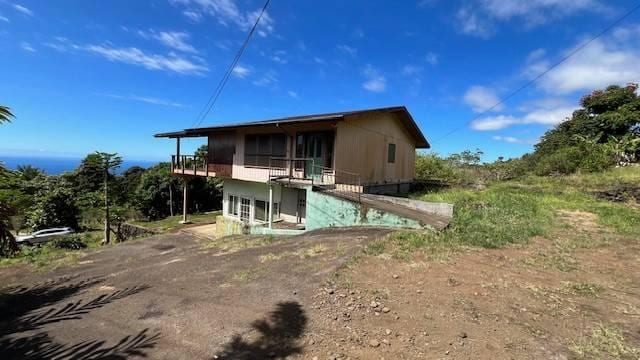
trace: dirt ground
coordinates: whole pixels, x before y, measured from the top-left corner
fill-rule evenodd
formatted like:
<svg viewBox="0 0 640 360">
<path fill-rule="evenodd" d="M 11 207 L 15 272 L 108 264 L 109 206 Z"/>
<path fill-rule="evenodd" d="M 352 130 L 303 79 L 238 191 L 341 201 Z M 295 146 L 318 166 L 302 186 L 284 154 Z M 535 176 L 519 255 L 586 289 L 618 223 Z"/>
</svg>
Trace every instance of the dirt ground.
<svg viewBox="0 0 640 360">
<path fill-rule="evenodd" d="M 638 359 L 640 342 L 640 243 L 635 239 L 622 238 L 596 225 L 593 213 L 560 212 L 568 226 L 551 239 L 537 238 L 525 245 L 493 250 L 469 249 L 434 260 L 427 254 L 416 253 L 410 261 L 394 259 L 387 255 L 355 257 L 368 242 L 388 235 L 389 229 L 342 229 L 324 230 L 290 238 L 238 237 L 212 241 L 184 233 L 162 235 L 90 253 L 75 266 L 40 274 L 24 267 L 0 268 L 0 283 L 10 287 L 0 299 L 0 359 L 76 358 L 82 359 L 147 357 L 153 359 L 416 359 L 568 359 L 576 357 Z"/>
</svg>

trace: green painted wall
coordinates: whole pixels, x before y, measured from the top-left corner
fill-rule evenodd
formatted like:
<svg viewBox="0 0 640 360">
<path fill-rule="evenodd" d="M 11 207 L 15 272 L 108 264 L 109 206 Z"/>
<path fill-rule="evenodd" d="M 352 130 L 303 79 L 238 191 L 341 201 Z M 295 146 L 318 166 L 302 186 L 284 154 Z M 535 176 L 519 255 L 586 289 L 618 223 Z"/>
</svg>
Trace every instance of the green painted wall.
<svg viewBox="0 0 640 360">
<path fill-rule="evenodd" d="M 316 191 L 309 190 L 307 191 L 306 210 L 306 230 L 311 230 L 329 227 L 362 226 L 378 226 L 400 228 L 422 228 L 419 222 L 415 220 L 401 217 L 397 215 L 366 207 L 362 204 L 358 204 Z"/>
</svg>

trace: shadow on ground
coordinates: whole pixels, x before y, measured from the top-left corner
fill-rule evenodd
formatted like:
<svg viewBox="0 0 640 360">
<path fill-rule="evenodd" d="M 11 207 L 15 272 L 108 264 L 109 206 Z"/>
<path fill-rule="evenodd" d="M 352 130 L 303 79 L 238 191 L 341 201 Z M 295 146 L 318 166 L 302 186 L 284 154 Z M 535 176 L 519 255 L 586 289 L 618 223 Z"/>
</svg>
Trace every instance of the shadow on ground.
<svg viewBox="0 0 640 360">
<path fill-rule="evenodd" d="M 275 310 L 271 312 L 267 318 L 255 321 L 251 326 L 259 333 L 259 337 L 253 341 L 245 340 L 241 336 L 237 335 L 228 343 L 224 345 L 224 349 L 212 359 L 240 360 L 251 359 L 263 359 L 267 358 L 278 359 L 282 359 L 288 356 L 301 353 L 303 348 L 297 345 L 297 341 L 304 333 L 307 323 L 307 317 L 301 305 L 296 302 L 283 302 L 277 304 Z"/>
<path fill-rule="evenodd" d="M 145 356 L 145 350 L 153 348 L 160 335 L 147 329 L 120 339 L 115 345 L 106 346 L 106 341 L 100 340 L 84 341 L 73 344 L 62 344 L 55 341 L 47 332 L 42 329 L 45 325 L 63 321 L 81 319 L 83 315 L 116 301 L 143 291 L 150 287 L 144 285 L 132 287 L 97 296 L 87 301 L 83 299 L 72 301 L 60 306 L 53 305 L 80 294 L 86 289 L 103 281 L 100 277 L 75 281 L 67 276 L 30 287 L 12 288 L 0 294 L 0 312 L 2 316 L 0 323 L 0 359 L 123 359 L 133 356 Z"/>
</svg>

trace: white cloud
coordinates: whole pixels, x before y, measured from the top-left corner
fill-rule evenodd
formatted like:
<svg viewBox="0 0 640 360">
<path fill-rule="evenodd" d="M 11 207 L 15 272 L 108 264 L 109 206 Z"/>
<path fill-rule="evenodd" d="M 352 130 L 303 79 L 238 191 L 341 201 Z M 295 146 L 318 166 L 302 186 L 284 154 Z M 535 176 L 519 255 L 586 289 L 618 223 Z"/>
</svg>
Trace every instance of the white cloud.
<svg viewBox="0 0 640 360">
<path fill-rule="evenodd" d="M 200 62 L 195 62 L 190 59 L 171 53 L 167 55 L 151 54 L 134 47 L 121 48 L 117 48 L 107 44 L 101 45 L 88 45 L 80 47 L 81 49 L 101 56 L 111 61 L 140 66 L 150 70 L 155 70 L 172 72 L 190 75 L 201 75 L 205 73 L 209 70 L 205 64 Z"/>
<path fill-rule="evenodd" d="M 612 37 L 607 39 L 595 40 L 580 51 L 542 77 L 538 82 L 538 87 L 549 93 L 556 94 L 568 94 L 578 91 L 589 91 L 605 87 L 612 84 L 623 85 L 627 83 L 640 81 L 640 43 L 631 41 L 620 41 Z M 527 62 L 523 72 L 525 76 L 534 77 L 549 67 L 550 61 L 543 56 L 533 61 Z M 566 55 L 576 48 L 565 50 Z"/>
<path fill-rule="evenodd" d="M 233 75 L 238 78 L 246 78 L 251 72 L 251 70 L 243 65 L 238 64 L 233 68 L 232 73 Z"/>
<path fill-rule="evenodd" d="M 191 10 L 187 10 L 189 9 L 182 11 L 182 14 L 193 22 L 200 22 L 202 19 L 202 14 L 198 12 Z"/>
<path fill-rule="evenodd" d="M 547 108 L 541 107 L 533 110 L 521 116 L 517 117 L 509 115 L 502 115 L 487 117 L 475 120 L 471 124 L 472 129 L 482 131 L 499 130 L 514 125 L 536 124 L 545 125 L 556 125 L 564 121 L 571 116 L 576 107 L 566 106 L 561 107 L 553 107 Z"/>
<path fill-rule="evenodd" d="M 192 45 L 188 43 L 190 36 L 188 32 L 170 31 L 169 32 L 161 31 L 159 32 L 151 29 L 147 31 L 137 31 L 137 34 L 146 39 L 153 39 L 161 43 L 166 46 L 174 49 L 179 51 L 193 53 L 199 53 Z"/>
<path fill-rule="evenodd" d="M 26 7 L 19 4 L 14 4 L 12 5 L 14 9 L 23 14 L 29 16 L 33 16 L 34 14 L 31 10 Z"/>
<path fill-rule="evenodd" d="M 26 42 L 22 42 L 20 45 L 21 48 L 26 51 L 31 52 L 36 52 L 36 51 L 32 46 L 30 43 Z"/>
<path fill-rule="evenodd" d="M 323 58 L 318 57 L 314 57 L 313 59 L 315 63 L 323 65 L 327 63 L 326 62 Z"/>
<path fill-rule="evenodd" d="M 529 28 L 541 25 L 551 21 L 560 19 L 586 12 L 599 13 L 608 13 L 612 10 L 599 0 L 526 0 L 471 0 L 459 9 L 456 15 L 458 30 L 465 34 L 486 38 L 496 33 L 496 22 L 516 21 Z"/>
<path fill-rule="evenodd" d="M 482 38 L 489 38 L 494 32 L 493 25 L 483 16 L 477 13 L 469 7 L 462 7 L 457 11 L 456 16 L 457 28 L 461 33 Z"/>
<path fill-rule="evenodd" d="M 103 94 L 105 96 L 117 99 L 130 100 L 156 105 L 175 107 L 184 107 L 183 104 L 171 101 L 158 98 L 143 96 L 133 95 L 129 95 L 125 96 L 112 94 Z"/>
<path fill-rule="evenodd" d="M 11 21 L 6 17 L 1 15 L 0 16 L 0 21 L 7 22 L 7 23 Z"/>
<path fill-rule="evenodd" d="M 357 54 L 357 49 L 348 45 L 340 44 L 336 46 L 339 50 L 353 57 L 355 57 Z"/>
<path fill-rule="evenodd" d="M 426 55 L 425 59 L 427 63 L 434 66 L 438 64 L 439 62 L 439 56 L 436 54 L 432 52 L 428 52 Z"/>
<path fill-rule="evenodd" d="M 499 136 L 497 135 L 492 137 L 493 140 L 511 143 L 532 144 L 536 143 L 535 142 L 530 140 L 522 139 L 510 136 Z"/>
<path fill-rule="evenodd" d="M 286 51 L 282 50 L 277 50 L 279 51 L 276 51 L 268 57 L 274 62 L 280 64 L 285 64 L 289 61 L 285 58 L 286 54 Z"/>
<path fill-rule="evenodd" d="M 63 37 L 56 37 L 56 42 L 43 43 L 46 46 L 61 52 L 78 51 L 82 51 L 87 52 L 101 56 L 110 61 L 124 63 L 143 67 L 149 70 L 153 70 L 177 73 L 187 75 L 203 75 L 209 71 L 206 62 L 201 58 L 194 56 L 187 57 L 171 52 L 166 55 L 149 53 L 134 47 L 116 47 L 109 43 L 80 45 L 74 43 Z"/>
<path fill-rule="evenodd" d="M 464 96 L 464 102 L 472 108 L 474 112 L 496 111 L 500 111 L 504 109 L 503 104 L 499 104 L 500 100 L 495 92 L 491 89 L 486 87 L 480 86 L 471 86 L 467 91 Z"/>
<path fill-rule="evenodd" d="M 401 71 L 402 74 L 406 76 L 414 76 L 419 74 L 423 71 L 422 67 L 409 64 L 405 65 L 404 65 Z"/>
<path fill-rule="evenodd" d="M 386 89 L 386 78 L 375 68 L 369 64 L 363 69 L 362 74 L 368 79 L 361 86 L 366 90 L 372 92 L 384 92 Z"/>
<path fill-rule="evenodd" d="M 286 93 L 291 97 L 297 99 L 298 97 L 298 93 L 294 91 L 290 90 Z"/>
<path fill-rule="evenodd" d="M 485 117 L 485 118 L 474 120 L 471 124 L 472 129 L 481 131 L 496 130 L 502 129 L 515 124 L 519 123 L 519 119 L 512 116 L 499 115 L 497 116 Z"/>
<path fill-rule="evenodd" d="M 253 84 L 257 86 L 268 86 L 274 84 L 278 82 L 277 73 L 274 71 L 270 70 L 265 73 L 259 78 L 253 81 Z"/>
<path fill-rule="evenodd" d="M 244 12 L 240 10 L 234 0 L 169 0 L 174 5 L 187 7 L 182 13 L 193 21 L 200 21 L 205 14 L 214 18 L 221 24 L 225 26 L 232 24 L 244 31 L 248 30 L 253 26 L 262 9 Z M 267 11 L 263 15 L 257 28 L 257 34 L 264 37 L 273 32 L 274 28 L 274 21 Z"/>
</svg>

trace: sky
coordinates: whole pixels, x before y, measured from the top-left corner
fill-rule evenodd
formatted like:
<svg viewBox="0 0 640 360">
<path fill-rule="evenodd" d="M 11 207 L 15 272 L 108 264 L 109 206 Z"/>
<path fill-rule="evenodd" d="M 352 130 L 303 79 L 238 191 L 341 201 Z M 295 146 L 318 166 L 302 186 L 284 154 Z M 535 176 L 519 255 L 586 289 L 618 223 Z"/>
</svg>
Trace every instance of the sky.
<svg viewBox="0 0 640 360">
<path fill-rule="evenodd" d="M 580 97 L 606 85 L 640 82 L 640 10 L 504 103 L 490 108 L 550 67 L 637 5 L 637 1 L 593 0 L 485 0 L 321 1 L 273 0 L 216 104 L 201 125 L 211 125 L 289 116 L 398 105 L 406 106 L 432 145 L 431 151 L 444 155 L 469 149 L 482 149 L 485 161 L 528 153 L 545 131 L 567 118 L 577 108 Z M 0 125 L 0 155 L 78 157 L 97 150 L 119 153 L 129 160 L 167 160 L 175 150 L 175 140 L 153 138 L 152 134 L 194 127 L 199 115 L 233 58 L 264 4 L 262 0 L 224 0 L 74 1 L 0 0 L 0 104 L 10 107 L 17 117 L 12 123 Z M 195 138 L 182 146 L 188 151 L 206 140 Z"/>
</svg>

